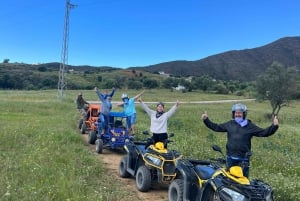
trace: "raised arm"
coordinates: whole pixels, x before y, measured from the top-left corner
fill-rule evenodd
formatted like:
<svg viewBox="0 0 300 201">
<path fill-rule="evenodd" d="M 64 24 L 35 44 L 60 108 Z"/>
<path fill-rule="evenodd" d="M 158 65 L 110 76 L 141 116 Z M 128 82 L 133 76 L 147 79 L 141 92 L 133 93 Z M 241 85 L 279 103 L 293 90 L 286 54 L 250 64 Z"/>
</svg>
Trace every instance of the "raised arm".
<svg viewBox="0 0 300 201">
<path fill-rule="evenodd" d="M 105 101 L 104 94 L 103 95 L 97 87 L 94 88 L 94 89 L 100 100 L 103 102 Z"/>
<path fill-rule="evenodd" d="M 138 100 L 140 103 L 144 111 L 151 117 L 151 114 L 155 112 L 155 111 L 150 109 L 141 99 L 140 97 Z"/>
<path fill-rule="evenodd" d="M 113 86 L 111 93 L 109 95 L 110 97 L 114 97 L 113 96 L 115 92 L 115 88 Z"/>
<path fill-rule="evenodd" d="M 179 105 L 179 101 L 177 100 L 175 104 L 176 105 L 174 105 L 170 108 L 166 114 L 168 117 L 168 118 L 172 116 L 176 111 Z"/>
<path fill-rule="evenodd" d="M 134 99 L 135 100 L 139 99 L 141 96 L 145 91 L 144 89 L 143 91 L 135 96 Z"/>
</svg>

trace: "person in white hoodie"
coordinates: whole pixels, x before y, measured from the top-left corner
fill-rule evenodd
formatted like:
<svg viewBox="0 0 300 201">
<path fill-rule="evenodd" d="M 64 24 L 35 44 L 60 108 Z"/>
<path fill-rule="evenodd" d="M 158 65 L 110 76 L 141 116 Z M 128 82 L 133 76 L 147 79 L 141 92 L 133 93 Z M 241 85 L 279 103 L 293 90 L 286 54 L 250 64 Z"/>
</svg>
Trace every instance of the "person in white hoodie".
<svg viewBox="0 0 300 201">
<path fill-rule="evenodd" d="M 157 103 L 156 108 L 156 110 L 152 110 L 139 98 L 138 102 L 140 102 L 143 109 L 149 116 L 151 121 L 150 127 L 150 131 L 151 131 L 153 135 L 152 138 L 154 142 L 154 143 L 159 142 L 164 142 L 167 138 L 168 140 L 168 126 L 167 122 L 170 117 L 175 113 L 179 105 L 179 101 L 177 100 L 174 106 L 172 106 L 166 113 L 164 110 L 164 104 L 161 102 Z"/>
</svg>

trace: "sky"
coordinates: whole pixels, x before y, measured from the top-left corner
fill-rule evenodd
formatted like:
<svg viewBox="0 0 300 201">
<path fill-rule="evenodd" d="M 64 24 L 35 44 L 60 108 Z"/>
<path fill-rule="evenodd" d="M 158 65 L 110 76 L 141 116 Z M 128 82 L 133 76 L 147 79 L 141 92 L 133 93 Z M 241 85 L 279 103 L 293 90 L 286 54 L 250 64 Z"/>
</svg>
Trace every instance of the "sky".
<svg viewBox="0 0 300 201">
<path fill-rule="evenodd" d="M 122 68 L 147 66 L 165 62 L 181 60 L 194 61 L 227 51 L 249 49 L 266 45 L 284 37 L 300 36 L 300 0 L 295 0 L 69 0 L 74 7 L 69 10 L 69 36 L 66 62 L 70 65 L 108 66 Z M 18 62 L 31 64 L 55 62 L 61 62 L 66 8 L 66 0 L 1 0 L 0 25 L 0 62 L 8 58 L 10 63 Z"/>
</svg>

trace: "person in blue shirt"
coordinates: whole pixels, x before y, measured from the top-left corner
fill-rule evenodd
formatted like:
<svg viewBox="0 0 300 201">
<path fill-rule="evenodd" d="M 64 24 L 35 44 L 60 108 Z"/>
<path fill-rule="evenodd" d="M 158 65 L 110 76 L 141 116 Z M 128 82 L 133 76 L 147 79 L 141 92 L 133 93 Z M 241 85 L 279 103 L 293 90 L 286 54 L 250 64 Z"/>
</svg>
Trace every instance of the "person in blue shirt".
<svg viewBox="0 0 300 201">
<path fill-rule="evenodd" d="M 123 107 L 124 114 L 127 116 L 126 122 L 129 133 L 134 134 L 135 132 L 136 115 L 135 102 L 144 92 L 143 90 L 142 92 L 136 95 L 135 97 L 129 98 L 127 94 L 125 93 L 123 93 L 121 97 L 123 102 L 116 105 Z"/>
<path fill-rule="evenodd" d="M 112 88 L 112 90 L 110 94 L 106 93 L 101 93 L 99 89 L 96 86 L 94 90 L 95 90 L 101 102 L 101 106 L 100 111 L 99 118 L 98 122 L 100 120 L 99 134 L 103 133 L 108 127 L 110 112 L 112 108 L 112 104 L 111 101 L 113 96 L 115 92 L 115 88 Z"/>
</svg>

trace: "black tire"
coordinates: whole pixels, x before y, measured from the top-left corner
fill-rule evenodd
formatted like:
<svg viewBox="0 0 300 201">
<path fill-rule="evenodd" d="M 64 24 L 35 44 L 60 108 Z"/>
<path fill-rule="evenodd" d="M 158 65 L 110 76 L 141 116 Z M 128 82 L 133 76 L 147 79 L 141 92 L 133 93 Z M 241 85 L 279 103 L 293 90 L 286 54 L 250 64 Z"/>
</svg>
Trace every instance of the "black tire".
<svg viewBox="0 0 300 201">
<path fill-rule="evenodd" d="M 136 185 L 138 190 L 142 192 L 148 192 L 151 186 L 151 175 L 150 170 L 145 166 L 143 165 L 139 167 L 136 174 Z"/>
<path fill-rule="evenodd" d="M 127 166 L 128 156 L 126 155 L 122 157 L 119 164 L 119 176 L 123 178 L 129 178 L 130 176 L 130 175 L 127 171 Z"/>
<path fill-rule="evenodd" d="M 95 144 L 95 142 L 97 139 L 96 131 L 93 130 L 89 132 L 88 135 L 88 143 L 91 144 Z"/>
<path fill-rule="evenodd" d="M 102 153 L 103 149 L 103 140 L 102 139 L 98 139 L 95 141 L 96 147 L 96 152 L 100 154 Z"/>
<path fill-rule="evenodd" d="M 80 119 L 79 122 L 78 127 L 81 131 L 81 129 L 83 123 L 83 119 Z"/>
<path fill-rule="evenodd" d="M 175 179 L 170 185 L 168 189 L 168 197 L 169 201 L 183 201 L 183 187 L 184 183 L 183 179 Z"/>
<path fill-rule="evenodd" d="M 81 128 L 81 134 L 85 134 L 86 130 L 86 127 L 85 122 L 83 122 Z"/>
<path fill-rule="evenodd" d="M 219 196 L 217 192 L 213 190 L 214 189 L 210 186 L 208 186 L 203 193 L 203 195 L 201 201 L 221 201 Z"/>
</svg>

